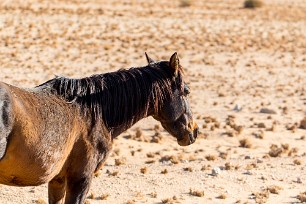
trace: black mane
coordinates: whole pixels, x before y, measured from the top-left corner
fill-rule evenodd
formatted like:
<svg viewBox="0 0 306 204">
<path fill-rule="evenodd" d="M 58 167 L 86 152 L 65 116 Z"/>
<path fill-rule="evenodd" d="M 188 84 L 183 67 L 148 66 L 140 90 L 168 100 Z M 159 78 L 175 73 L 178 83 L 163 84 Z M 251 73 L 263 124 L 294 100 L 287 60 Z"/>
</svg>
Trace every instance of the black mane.
<svg viewBox="0 0 306 204">
<path fill-rule="evenodd" d="M 153 105 L 155 112 L 162 104 L 162 102 L 172 96 L 172 75 L 169 68 L 169 62 L 165 61 L 161 61 L 144 67 L 135 68 L 97 75 L 79 79 L 74 79 L 62 77 L 57 77 L 46 82 L 38 86 L 39 88 L 50 89 L 52 93 L 59 95 L 69 102 L 79 106 L 83 114 L 90 114 L 94 120 L 102 119 L 109 130 L 122 125 L 127 127 L 132 123 L 146 116 L 148 112 L 149 105 Z"/>
</svg>

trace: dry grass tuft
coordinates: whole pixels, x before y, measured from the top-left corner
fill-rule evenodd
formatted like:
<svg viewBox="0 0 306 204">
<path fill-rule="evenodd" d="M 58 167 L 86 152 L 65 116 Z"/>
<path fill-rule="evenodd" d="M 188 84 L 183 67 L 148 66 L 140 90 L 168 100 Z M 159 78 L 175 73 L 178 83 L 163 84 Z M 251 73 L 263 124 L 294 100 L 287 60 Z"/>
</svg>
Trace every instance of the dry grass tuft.
<svg viewBox="0 0 306 204">
<path fill-rule="evenodd" d="M 306 191 L 301 193 L 297 196 L 297 199 L 302 203 L 306 203 Z"/>
<path fill-rule="evenodd" d="M 244 8 L 249 8 L 253 9 L 258 8 L 263 6 L 263 2 L 260 0 L 245 0 L 244 3 Z"/>
<path fill-rule="evenodd" d="M 107 193 L 102 194 L 101 197 L 100 195 L 98 199 L 101 200 L 107 200 L 107 199 L 110 195 Z"/>
<path fill-rule="evenodd" d="M 258 203 L 266 203 L 270 195 L 269 191 L 268 190 L 264 190 L 264 191 L 251 194 L 255 196 L 255 202 Z"/>
<path fill-rule="evenodd" d="M 213 155 L 209 155 L 205 156 L 206 160 L 211 161 L 215 161 L 217 158 L 217 156 Z"/>
<path fill-rule="evenodd" d="M 144 167 L 140 169 L 140 171 L 143 175 L 144 174 L 148 173 L 148 168 L 146 167 Z"/>
<path fill-rule="evenodd" d="M 273 185 L 271 187 L 270 185 L 267 189 L 270 193 L 275 194 L 279 194 L 280 191 L 284 189 L 283 188 L 279 186 Z"/>
<path fill-rule="evenodd" d="M 126 164 L 126 158 L 118 158 L 120 159 L 115 159 L 115 165 L 118 166 Z"/>
<path fill-rule="evenodd" d="M 279 147 L 278 146 L 273 144 L 273 145 L 270 146 L 269 156 L 273 157 L 277 157 L 281 156 L 281 155 L 283 152 L 283 148 Z"/>
<path fill-rule="evenodd" d="M 157 198 L 157 193 L 155 192 L 151 192 L 149 195 L 153 198 Z"/>
<path fill-rule="evenodd" d="M 297 159 L 296 159 L 292 162 L 296 165 L 301 165 L 302 164 L 301 160 Z"/>
<path fill-rule="evenodd" d="M 161 171 L 161 174 L 167 174 L 169 172 L 167 171 L 169 170 L 165 169 Z"/>
<path fill-rule="evenodd" d="M 247 148 L 251 148 L 252 146 L 252 145 L 249 139 L 245 138 L 240 140 L 239 139 L 240 146 L 239 147 Z"/>
<path fill-rule="evenodd" d="M 211 170 L 211 165 L 203 165 L 201 169 L 201 171 L 210 170 Z"/>
<path fill-rule="evenodd" d="M 107 171 L 106 174 L 107 172 L 109 176 L 117 176 L 119 173 L 119 171 L 112 171 L 114 172 Z"/>
<path fill-rule="evenodd" d="M 192 0 L 180 0 L 180 2 L 179 6 L 182 7 L 190 7 L 192 4 Z"/>
<path fill-rule="evenodd" d="M 180 163 L 180 161 L 178 157 L 173 155 L 171 156 L 164 156 L 159 160 L 160 162 L 169 161 L 174 164 L 176 164 Z"/>
<path fill-rule="evenodd" d="M 154 160 L 148 160 L 144 162 L 147 164 L 151 164 L 157 162 Z"/>
<path fill-rule="evenodd" d="M 222 194 L 217 197 L 219 199 L 226 199 L 227 198 L 226 194 Z"/>
<path fill-rule="evenodd" d="M 185 171 L 193 172 L 193 168 L 191 167 L 187 167 L 182 169 Z"/>
<path fill-rule="evenodd" d="M 128 204 L 135 204 L 136 203 L 135 200 L 129 200 L 125 203 Z"/>
<path fill-rule="evenodd" d="M 162 199 L 162 203 L 171 204 L 177 203 L 177 198 L 178 197 L 174 196 L 171 198 Z"/>
<path fill-rule="evenodd" d="M 202 197 L 205 195 L 204 192 L 204 191 L 190 189 L 189 194 L 193 196 Z"/>
<path fill-rule="evenodd" d="M 48 203 L 41 198 L 40 198 L 38 199 L 37 199 L 35 203 L 38 204 L 46 204 Z"/>
</svg>

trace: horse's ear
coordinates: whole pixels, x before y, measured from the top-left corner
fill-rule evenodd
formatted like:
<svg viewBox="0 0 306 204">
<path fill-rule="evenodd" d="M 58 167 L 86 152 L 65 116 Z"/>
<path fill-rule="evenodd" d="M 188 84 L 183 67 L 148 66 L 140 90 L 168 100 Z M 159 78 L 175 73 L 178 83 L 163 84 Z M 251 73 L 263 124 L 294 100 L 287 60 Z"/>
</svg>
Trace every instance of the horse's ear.
<svg viewBox="0 0 306 204">
<path fill-rule="evenodd" d="M 148 55 L 145 51 L 145 54 L 148 64 L 154 63 L 154 60 L 148 56 Z"/>
<path fill-rule="evenodd" d="M 179 67 L 179 59 L 176 52 L 171 56 L 170 61 L 170 68 L 172 72 L 175 77 L 178 75 Z"/>
</svg>

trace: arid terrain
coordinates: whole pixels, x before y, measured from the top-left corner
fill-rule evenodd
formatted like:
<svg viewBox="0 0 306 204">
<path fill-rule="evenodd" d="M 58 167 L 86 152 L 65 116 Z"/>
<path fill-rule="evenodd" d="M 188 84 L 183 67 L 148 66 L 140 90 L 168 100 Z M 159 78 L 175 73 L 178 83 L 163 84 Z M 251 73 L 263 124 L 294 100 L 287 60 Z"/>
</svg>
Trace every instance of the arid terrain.
<svg viewBox="0 0 306 204">
<path fill-rule="evenodd" d="M 172 0 L 107 0 L 0 0 L 0 81 L 27 88 L 40 84 L 56 75 L 77 78 L 126 68 L 146 65 L 144 52 L 148 52 L 152 59 L 167 61 L 176 50 L 185 71 L 185 77 L 191 90 L 190 101 L 194 115 L 200 128 L 200 136 L 194 144 L 187 147 L 180 147 L 174 138 L 164 131 L 153 118 L 144 119 L 114 140 L 113 152 L 104 167 L 94 179 L 86 203 L 132 204 L 137 203 L 173 203 L 192 204 L 215 203 L 297 203 L 306 202 L 306 0 L 266 0 L 261 8 L 253 9 L 243 9 L 243 0 L 193 0 L 188 1 Z M 0 185 L 0 204 L 41 203 L 47 202 L 47 185 L 35 187 L 12 187 Z"/>
</svg>

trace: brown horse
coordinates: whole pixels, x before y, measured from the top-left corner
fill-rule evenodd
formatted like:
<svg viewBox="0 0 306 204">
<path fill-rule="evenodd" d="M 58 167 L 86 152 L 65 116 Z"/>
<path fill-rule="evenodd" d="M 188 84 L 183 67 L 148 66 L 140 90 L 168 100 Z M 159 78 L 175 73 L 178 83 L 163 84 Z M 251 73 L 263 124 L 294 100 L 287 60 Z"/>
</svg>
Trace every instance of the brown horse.
<svg viewBox="0 0 306 204">
<path fill-rule="evenodd" d="M 57 77 L 32 89 L 22 89 L 0 82 L 0 183 L 8 185 L 21 186 L 39 185 L 48 182 L 48 189 L 49 203 L 84 203 L 94 173 L 102 167 L 111 149 L 114 138 L 144 117 L 152 116 L 161 123 L 164 128 L 172 135 L 177 138 L 178 144 L 183 146 L 192 144 L 196 139 L 198 130 L 197 125 L 193 120 L 187 97 L 189 90 L 183 79 L 183 71 L 176 53 L 171 56 L 170 61 L 155 62 L 146 55 L 149 64 L 145 67 L 135 68 L 78 79 L 72 79 Z"/>
</svg>

